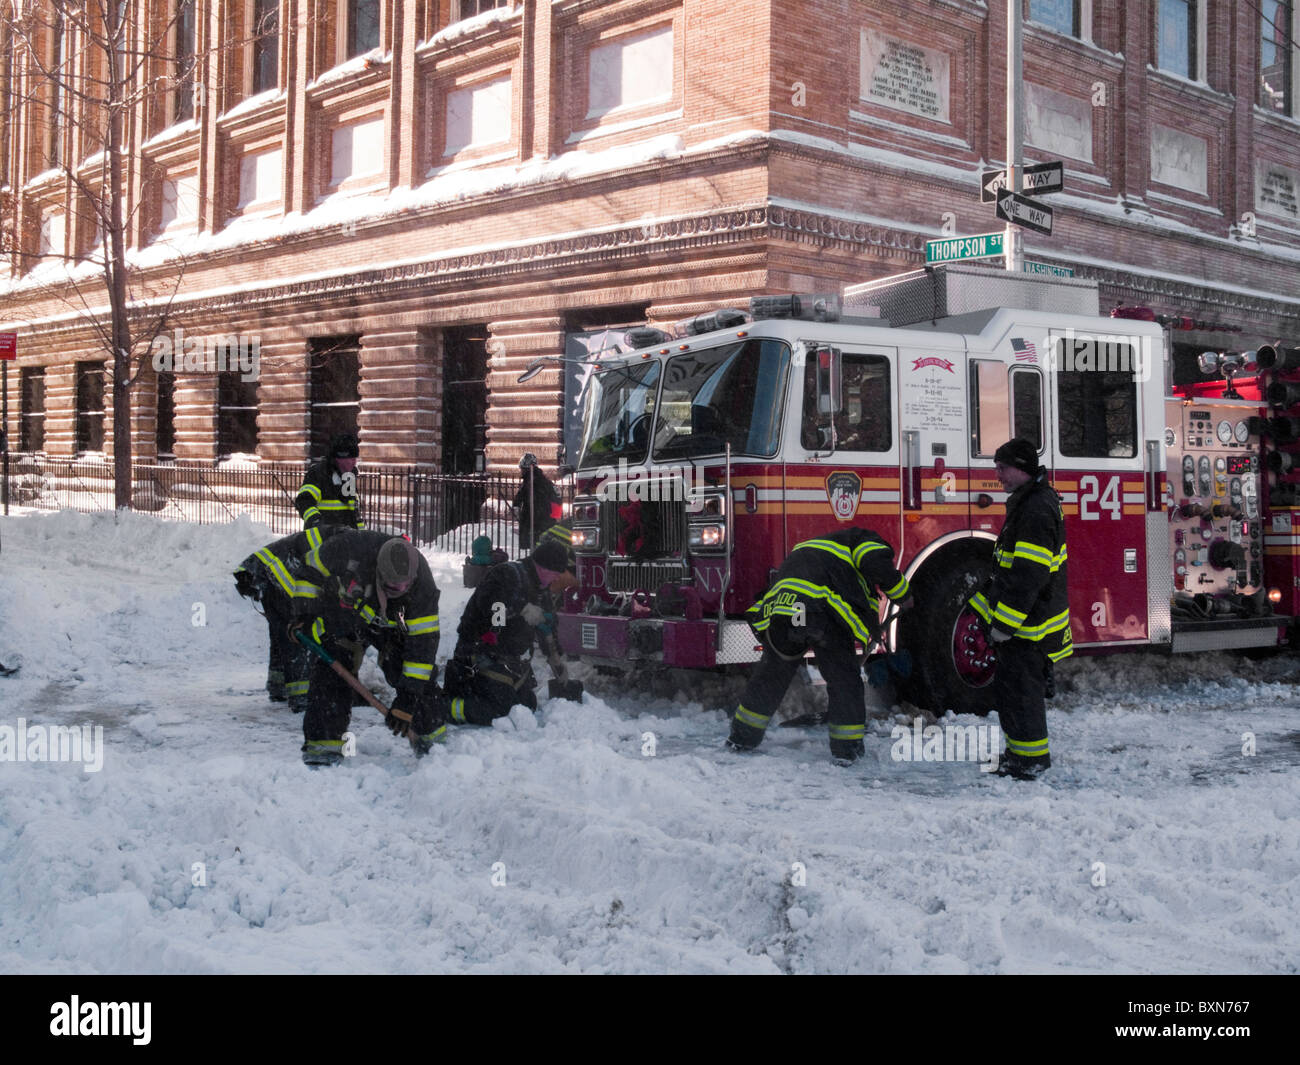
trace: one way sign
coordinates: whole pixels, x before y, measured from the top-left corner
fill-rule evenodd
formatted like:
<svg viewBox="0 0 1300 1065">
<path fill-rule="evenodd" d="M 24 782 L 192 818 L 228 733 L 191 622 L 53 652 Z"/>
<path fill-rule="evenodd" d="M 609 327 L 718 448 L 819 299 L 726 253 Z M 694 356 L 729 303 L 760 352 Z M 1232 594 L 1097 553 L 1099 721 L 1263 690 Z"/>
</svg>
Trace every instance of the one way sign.
<svg viewBox="0 0 1300 1065">
<path fill-rule="evenodd" d="M 1022 193 L 1033 196 L 1062 191 L 1064 184 L 1064 166 L 1062 161 L 1055 161 L 1022 168 Z M 1001 191 L 1007 188 L 1007 170 L 985 171 L 981 178 L 981 203 L 995 203 Z"/>
<path fill-rule="evenodd" d="M 996 212 L 998 217 L 1004 220 L 1048 235 L 1052 233 L 1053 213 L 1051 208 L 1004 189 L 998 196 Z"/>
</svg>

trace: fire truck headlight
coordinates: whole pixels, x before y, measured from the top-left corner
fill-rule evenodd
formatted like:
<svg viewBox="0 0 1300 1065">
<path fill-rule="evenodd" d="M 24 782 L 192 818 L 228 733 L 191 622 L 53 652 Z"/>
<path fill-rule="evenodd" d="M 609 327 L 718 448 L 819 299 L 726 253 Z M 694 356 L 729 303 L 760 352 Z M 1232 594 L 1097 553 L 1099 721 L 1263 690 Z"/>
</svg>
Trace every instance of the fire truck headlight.
<svg viewBox="0 0 1300 1065">
<path fill-rule="evenodd" d="M 591 502 L 574 503 L 573 510 L 573 519 L 575 523 L 583 523 L 596 524 L 599 520 L 599 503 Z"/>
<path fill-rule="evenodd" d="M 574 550 L 591 551 L 599 548 L 599 528 L 589 528 L 575 527 L 571 534 L 571 545 Z"/>
<path fill-rule="evenodd" d="M 691 525 L 689 532 L 688 543 L 690 547 L 694 549 L 718 547 L 725 543 L 725 526 L 716 524 L 707 525 Z"/>
<path fill-rule="evenodd" d="M 1282 597 L 1280 589 L 1276 588 L 1271 588 L 1268 592 L 1268 598 L 1271 603 L 1276 604 L 1280 603 Z"/>
</svg>

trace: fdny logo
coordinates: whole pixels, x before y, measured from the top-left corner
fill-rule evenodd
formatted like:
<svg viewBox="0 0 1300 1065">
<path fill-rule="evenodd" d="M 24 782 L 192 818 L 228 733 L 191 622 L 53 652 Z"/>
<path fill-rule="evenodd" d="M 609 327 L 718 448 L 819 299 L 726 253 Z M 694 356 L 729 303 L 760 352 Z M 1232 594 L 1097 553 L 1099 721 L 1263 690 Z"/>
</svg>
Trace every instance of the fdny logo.
<svg viewBox="0 0 1300 1065">
<path fill-rule="evenodd" d="M 954 373 L 954 365 L 951 361 L 936 357 L 926 357 L 914 360 L 913 369 L 915 371 L 928 367 L 936 367 L 941 368 L 950 373 Z"/>
<path fill-rule="evenodd" d="M 854 516 L 859 504 L 862 492 L 862 480 L 857 474 L 849 471 L 837 471 L 826 477 L 826 489 L 831 507 L 837 518 L 842 521 L 850 521 Z"/>
</svg>

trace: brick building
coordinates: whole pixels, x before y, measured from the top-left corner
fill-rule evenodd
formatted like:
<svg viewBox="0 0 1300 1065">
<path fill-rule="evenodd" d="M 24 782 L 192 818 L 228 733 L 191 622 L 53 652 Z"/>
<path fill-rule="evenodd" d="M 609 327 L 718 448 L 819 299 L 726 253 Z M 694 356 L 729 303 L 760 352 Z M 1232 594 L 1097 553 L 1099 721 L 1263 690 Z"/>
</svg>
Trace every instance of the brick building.
<svg viewBox="0 0 1300 1065">
<path fill-rule="evenodd" d="M 170 303 L 166 337 L 252 337 L 260 356 L 258 373 L 156 372 L 148 359 L 132 392 L 136 457 L 204 461 L 254 450 L 263 460 L 302 461 L 341 425 L 359 426 L 365 461 L 451 470 L 512 467 L 525 449 L 553 468 L 562 458 L 565 375 L 559 364 L 520 386 L 523 367 L 611 324 L 670 321 L 762 292 L 825 290 L 919 266 L 927 238 L 1001 228 L 979 197 L 979 171 L 1004 159 L 1005 0 L 158 0 L 129 4 L 137 40 L 164 43 L 140 71 L 141 92 L 130 113 L 125 187 L 137 297 L 145 307 Z M 1065 160 L 1066 192 L 1055 196 L 1056 234 L 1026 237 L 1026 255 L 1100 280 L 1104 299 L 1236 325 L 1231 347 L 1300 336 L 1300 13 L 1296 2 L 1027 0 L 1024 67 L 1028 157 Z M 104 355 L 53 255 L 85 260 L 99 240 L 93 215 L 69 174 L 95 170 L 78 98 L 46 86 L 6 41 L 3 225 L 9 269 L 0 284 L 0 327 L 20 333 L 8 424 L 13 449 L 63 455 L 112 449 Z M 52 22 L 36 43 L 48 64 L 94 73 L 77 26 Z M 1184 351 L 1226 344 L 1222 334 L 1189 334 Z"/>
</svg>

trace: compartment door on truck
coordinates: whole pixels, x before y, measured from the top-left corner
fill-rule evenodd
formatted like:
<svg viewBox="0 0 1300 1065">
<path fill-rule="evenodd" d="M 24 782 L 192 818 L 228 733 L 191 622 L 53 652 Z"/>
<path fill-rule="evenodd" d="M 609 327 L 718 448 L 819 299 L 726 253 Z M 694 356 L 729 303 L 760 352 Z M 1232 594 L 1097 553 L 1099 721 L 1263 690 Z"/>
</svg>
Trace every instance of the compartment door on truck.
<svg viewBox="0 0 1300 1065">
<path fill-rule="evenodd" d="M 966 535 L 970 525 L 969 436 L 967 425 L 968 390 L 965 347 L 951 347 L 958 338 L 930 338 L 918 333 L 918 344 L 900 348 L 898 412 L 900 450 L 899 497 L 903 520 L 901 552 L 909 565 L 920 551 L 951 535 Z"/>
<path fill-rule="evenodd" d="M 1063 501 L 1068 549 L 1072 636 L 1076 646 L 1116 641 L 1149 642 L 1146 466 L 1143 445 L 1146 430 L 1141 389 L 1141 353 L 1125 339 L 1054 330 L 1048 334 L 1052 383 L 1048 395 L 1053 483 Z"/>
<path fill-rule="evenodd" d="M 817 349 L 830 346 L 808 341 L 803 384 L 802 412 L 797 457 L 786 469 L 787 521 L 787 551 L 804 539 L 855 524 L 875 530 L 897 549 L 899 541 L 898 447 L 895 417 L 896 348 L 839 344 L 843 402 L 833 417 L 833 438 L 827 438 L 827 415 L 817 412 Z"/>
</svg>

